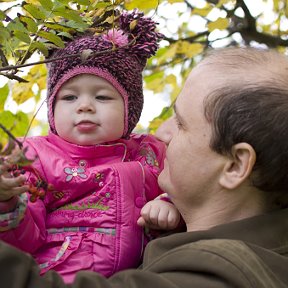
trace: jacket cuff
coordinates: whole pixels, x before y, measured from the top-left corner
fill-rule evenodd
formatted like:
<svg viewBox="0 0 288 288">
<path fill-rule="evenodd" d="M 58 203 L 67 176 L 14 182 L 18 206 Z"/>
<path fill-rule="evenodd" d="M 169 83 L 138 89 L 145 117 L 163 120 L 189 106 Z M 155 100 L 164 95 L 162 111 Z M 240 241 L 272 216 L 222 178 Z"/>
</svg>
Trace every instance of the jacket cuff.
<svg viewBox="0 0 288 288">
<path fill-rule="evenodd" d="M 16 207 L 18 202 L 18 198 L 20 197 L 17 196 L 15 196 L 13 197 L 7 201 L 1 201 L 0 204 L 0 214 L 4 214 L 15 210 Z"/>
<path fill-rule="evenodd" d="M 168 194 L 167 193 L 163 193 L 161 194 L 154 199 L 155 200 L 161 200 L 167 202 L 172 203 L 172 202 Z"/>
<path fill-rule="evenodd" d="M 0 214 L 0 232 L 6 231 L 14 228 L 17 227 L 20 222 L 23 218 L 27 207 L 28 198 L 26 193 L 24 193 L 17 197 L 17 201 L 16 206 L 14 210 L 6 213 L 4 214 Z"/>
</svg>

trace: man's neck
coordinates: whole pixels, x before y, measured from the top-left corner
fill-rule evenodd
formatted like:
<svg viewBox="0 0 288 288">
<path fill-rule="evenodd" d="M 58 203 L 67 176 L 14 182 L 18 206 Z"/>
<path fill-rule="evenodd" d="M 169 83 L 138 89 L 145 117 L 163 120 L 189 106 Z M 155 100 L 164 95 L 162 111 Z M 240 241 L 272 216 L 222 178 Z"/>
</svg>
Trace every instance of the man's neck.
<svg viewBox="0 0 288 288">
<path fill-rule="evenodd" d="M 199 207 L 190 208 L 189 211 L 181 210 L 181 213 L 186 223 L 187 227 L 187 231 L 193 231 L 206 230 L 218 225 L 255 216 L 261 214 L 265 212 L 265 206 L 263 203 L 262 198 L 258 192 L 253 191 L 249 191 L 255 195 L 254 197 L 246 190 L 243 195 L 240 191 L 227 191 L 222 194 L 218 195 L 217 199 L 210 199 Z M 240 193 L 239 195 L 234 193 Z"/>
</svg>

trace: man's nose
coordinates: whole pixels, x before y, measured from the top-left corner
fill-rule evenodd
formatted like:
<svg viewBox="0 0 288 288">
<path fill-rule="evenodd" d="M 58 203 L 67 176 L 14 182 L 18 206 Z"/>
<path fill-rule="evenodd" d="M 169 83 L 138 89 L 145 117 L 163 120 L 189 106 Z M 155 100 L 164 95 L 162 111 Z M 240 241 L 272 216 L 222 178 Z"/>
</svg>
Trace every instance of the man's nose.
<svg viewBox="0 0 288 288">
<path fill-rule="evenodd" d="M 160 125 L 155 134 L 156 138 L 157 138 L 162 141 L 168 145 L 170 142 L 173 136 L 173 134 L 177 128 L 175 122 L 173 118 L 172 117 L 168 119 Z"/>
</svg>

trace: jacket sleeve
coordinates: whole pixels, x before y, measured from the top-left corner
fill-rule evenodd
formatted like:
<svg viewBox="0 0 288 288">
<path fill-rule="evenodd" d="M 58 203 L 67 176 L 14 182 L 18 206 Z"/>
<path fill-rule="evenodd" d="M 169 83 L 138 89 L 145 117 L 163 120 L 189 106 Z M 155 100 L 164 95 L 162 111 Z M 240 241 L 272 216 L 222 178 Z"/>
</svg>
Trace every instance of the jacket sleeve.
<svg viewBox="0 0 288 288">
<path fill-rule="evenodd" d="M 165 150 L 166 148 L 164 143 L 158 140 L 152 135 L 142 135 L 141 141 L 139 147 L 135 156 L 134 156 L 136 161 L 139 161 L 144 169 L 145 179 L 145 192 L 147 201 L 152 200 L 163 193 L 158 184 L 157 180 L 159 175 L 162 170 L 165 156 Z"/>
<path fill-rule="evenodd" d="M 32 253 L 38 249 L 43 243 L 45 239 L 45 231 L 46 209 L 43 201 L 39 199 L 33 203 L 28 200 L 30 196 L 28 192 L 23 194 L 18 198 L 18 202 L 14 210 L 0 215 L 0 239 L 26 252 Z M 30 172 L 26 172 L 27 180 L 28 185 L 31 181 L 31 179 L 36 179 L 37 177 L 33 171 L 37 171 L 33 168 Z"/>
<path fill-rule="evenodd" d="M 11 287 L 24 288 L 32 287 L 51 288 L 93 288 L 145 288 L 149 287 L 168 288 L 204 288 L 211 287 L 216 288 L 249 287 L 259 287 L 268 288 L 271 282 L 262 282 L 264 286 L 257 286 L 259 283 L 254 275 L 255 266 L 247 264 L 244 266 L 237 262 L 231 262 L 231 259 L 203 248 L 199 255 L 199 249 L 174 249 L 164 257 L 156 260 L 144 269 L 132 269 L 116 273 L 111 277 L 107 279 L 99 274 L 85 271 L 77 273 L 76 278 L 72 284 L 64 284 L 62 279 L 56 272 L 52 271 L 47 272 L 43 277 L 39 277 L 39 270 L 32 257 L 0 241 L 0 275 L 2 287 L 13 288 Z M 283 287 L 281 286 L 272 286 L 275 287 Z"/>
</svg>

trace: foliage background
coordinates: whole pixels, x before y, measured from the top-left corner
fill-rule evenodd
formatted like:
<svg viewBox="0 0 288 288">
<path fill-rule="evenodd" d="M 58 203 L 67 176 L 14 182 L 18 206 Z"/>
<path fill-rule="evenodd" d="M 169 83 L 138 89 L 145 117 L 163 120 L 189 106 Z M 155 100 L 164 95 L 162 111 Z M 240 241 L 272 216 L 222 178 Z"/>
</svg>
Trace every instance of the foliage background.
<svg viewBox="0 0 288 288">
<path fill-rule="evenodd" d="M 144 76 L 144 88 L 153 92 L 153 97 L 165 96 L 169 101 L 168 107 L 164 107 L 160 115 L 151 121 L 149 127 L 149 132 L 153 133 L 160 124 L 171 115 L 171 106 L 179 92 L 182 85 L 192 68 L 203 56 L 209 47 L 240 46 L 248 45 L 274 48 L 286 54 L 288 43 L 288 0 L 265 0 L 261 1 L 249 0 L 158 0 L 80 0 L 76 1 L 62 0 L 30 0 L 22 1 L 4 0 L 0 4 L 0 123 L 15 136 L 25 136 L 28 132 L 36 131 L 40 134 L 47 134 L 47 123 L 40 121 L 35 115 L 39 107 L 45 104 L 46 69 L 45 64 L 40 64 L 48 54 L 48 48 L 53 47 L 63 47 L 65 38 L 70 37 L 77 32 L 81 32 L 89 26 L 93 21 L 97 20 L 98 25 L 94 27 L 96 33 L 100 33 L 109 26 L 113 26 L 114 16 L 114 9 L 139 9 L 159 22 L 159 31 L 165 34 L 165 38 L 161 43 L 161 47 L 156 55 L 149 60 Z M 7 134 L 0 129 L 0 144 L 7 141 Z M 26 113 L 22 111 L 23 103 L 29 103 L 32 112 Z M 251 5 L 259 2 L 258 13 L 252 13 Z M 10 107 L 11 100 L 16 108 L 12 113 Z M 39 63 L 31 65 L 34 61 Z"/>
</svg>

